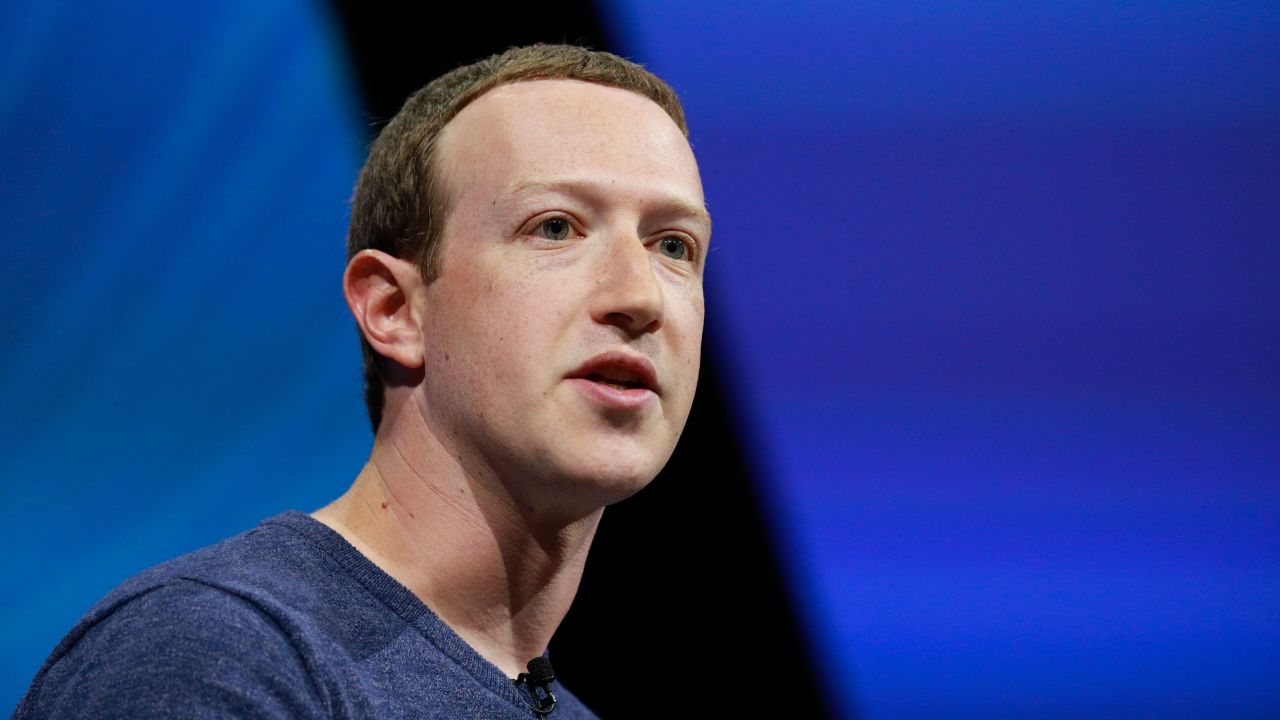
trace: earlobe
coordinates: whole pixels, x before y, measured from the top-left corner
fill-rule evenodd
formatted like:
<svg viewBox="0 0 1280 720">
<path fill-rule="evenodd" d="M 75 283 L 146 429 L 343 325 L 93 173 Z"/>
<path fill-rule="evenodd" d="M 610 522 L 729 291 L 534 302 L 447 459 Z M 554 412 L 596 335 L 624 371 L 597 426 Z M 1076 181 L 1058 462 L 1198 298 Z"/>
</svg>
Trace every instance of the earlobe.
<svg viewBox="0 0 1280 720">
<path fill-rule="evenodd" d="M 418 269 L 413 263 L 377 250 L 362 250 L 349 261 L 343 277 L 343 290 L 346 301 L 364 337 L 377 353 L 407 368 L 421 368 L 423 361 L 422 330 L 412 306 L 424 284 Z"/>
</svg>

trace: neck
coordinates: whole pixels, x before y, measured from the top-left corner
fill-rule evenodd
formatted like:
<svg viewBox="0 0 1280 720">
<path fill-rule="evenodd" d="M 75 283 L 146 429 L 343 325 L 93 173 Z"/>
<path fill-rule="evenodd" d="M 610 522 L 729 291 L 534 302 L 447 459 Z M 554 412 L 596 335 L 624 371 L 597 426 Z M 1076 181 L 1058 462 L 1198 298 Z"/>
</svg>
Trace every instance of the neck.
<svg viewBox="0 0 1280 720">
<path fill-rule="evenodd" d="M 552 520 L 532 517 L 500 491 L 501 485 L 466 470 L 458 457 L 436 442 L 430 433 L 413 435 L 391 431 L 379 434 L 370 459 L 346 494 L 313 515 L 333 529 L 387 573 L 411 590 L 466 642 L 511 678 L 523 671 L 528 660 L 542 654 L 576 594 L 587 554 L 603 509 L 578 518 Z"/>
</svg>

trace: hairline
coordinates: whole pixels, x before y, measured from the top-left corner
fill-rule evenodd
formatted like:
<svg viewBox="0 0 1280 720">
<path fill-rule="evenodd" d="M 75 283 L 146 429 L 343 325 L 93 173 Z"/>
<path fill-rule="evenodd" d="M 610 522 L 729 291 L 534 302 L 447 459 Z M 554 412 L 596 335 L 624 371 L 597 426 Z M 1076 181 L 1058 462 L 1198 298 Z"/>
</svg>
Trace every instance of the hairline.
<svg viewBox="0 0 1280 720">
<path fill-rule="evenodd" d="M 624 91 L 650 102 L 660 110 L 687 141 L 688 129 L 664 107 L 651 97 L 636 89 L 609 83 L 572 77 L 549 76 L 545 77 L 521 77 L 506 79 L 490 84 L 480 84 L 470 92 L 462 95 L 443 116 L 443 121 L 439 129 L 423 146 L 421 161 L 424 169 L 426 201 L 434 218 L 431 227 L 431 235 L 421 243 L 416 264 L 425 282 L 429 284 L 437 278 L 442 270 L 445 231 L 452 215 L 456 189 L 450 184 L 447 171 L 439 160 L 439 145 L 458 116 L 477 101 L 494 91 L 511 86 L 540 82 L 567 82 L 585 84 Z M 710 213 L 703 207 L 687 209 L 705 222 L 708 232 L 711 227 Z"/>
</svg>

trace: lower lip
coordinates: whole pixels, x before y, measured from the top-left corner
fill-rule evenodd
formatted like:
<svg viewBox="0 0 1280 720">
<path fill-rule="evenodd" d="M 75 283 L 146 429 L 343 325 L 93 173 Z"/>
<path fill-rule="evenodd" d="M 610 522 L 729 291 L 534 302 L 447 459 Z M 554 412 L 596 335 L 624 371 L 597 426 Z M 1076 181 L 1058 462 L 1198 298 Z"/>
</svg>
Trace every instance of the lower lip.
<svg viewBox="0 0 1280 720">
<path fill-rule="evenodd" d="M 571 378 L 566 380 L 596 402 L 611 408 L 622 409 L 638 409 L 656 401 L 657 395 L 652 390 L 641 388 L 628 388 L 624 389 L 582 378 Z"/>
</svg>

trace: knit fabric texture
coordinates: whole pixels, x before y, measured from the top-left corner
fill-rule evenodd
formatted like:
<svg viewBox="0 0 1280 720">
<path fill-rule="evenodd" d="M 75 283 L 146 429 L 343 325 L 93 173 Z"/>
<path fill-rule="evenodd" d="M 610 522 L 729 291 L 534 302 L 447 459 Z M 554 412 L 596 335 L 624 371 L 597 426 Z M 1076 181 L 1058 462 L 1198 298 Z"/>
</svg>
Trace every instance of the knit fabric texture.
<svg viewBox="0 0 1280 720">
<path fill-rule="evenodd" d="M 50 654 L 14 713 L 16 719 L 64 717 L 127 718 L 520 718 L 535 717 L 527 692 L 469 646 L 414 595 L 329 528 L 301 512 L 290 511 L 266 520 L 254 529 L 150 569 L 123 583 L 92 607 Z M 566 720 L 596 717 L 558 682 L 553 689 L 559 702 L 549 719 Z"/>
</svg>

